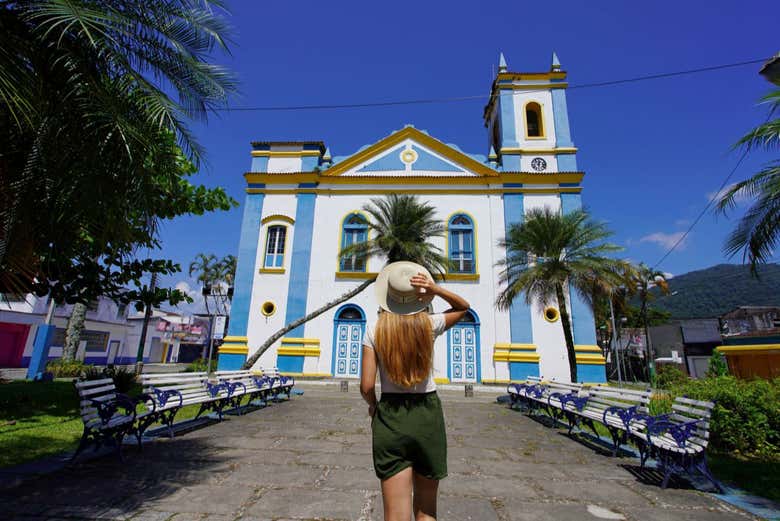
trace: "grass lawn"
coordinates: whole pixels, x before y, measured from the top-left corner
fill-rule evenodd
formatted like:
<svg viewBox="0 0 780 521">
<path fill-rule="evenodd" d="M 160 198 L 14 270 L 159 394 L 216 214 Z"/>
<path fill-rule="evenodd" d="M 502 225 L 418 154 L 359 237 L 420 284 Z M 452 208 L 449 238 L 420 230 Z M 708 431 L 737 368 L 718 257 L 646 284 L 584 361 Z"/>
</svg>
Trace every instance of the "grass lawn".
<svg viewBox="0 0 780 521">
<path fill-rule="evenodd" d="M 75 450 L 83 431 L 83 424 L 79 416 L 77 394 L 72 382 L 68 379 L 51 382 L 38 382 L 16 381 L 0 384 L 0 468 L 27 462 L 67 451 Z M 198 410 L 198 406 L 187 406 L 177 413 L 176 422 L 194 417 Z M 140 392 L 140 387 L 134 391 Z"/>
</svg>

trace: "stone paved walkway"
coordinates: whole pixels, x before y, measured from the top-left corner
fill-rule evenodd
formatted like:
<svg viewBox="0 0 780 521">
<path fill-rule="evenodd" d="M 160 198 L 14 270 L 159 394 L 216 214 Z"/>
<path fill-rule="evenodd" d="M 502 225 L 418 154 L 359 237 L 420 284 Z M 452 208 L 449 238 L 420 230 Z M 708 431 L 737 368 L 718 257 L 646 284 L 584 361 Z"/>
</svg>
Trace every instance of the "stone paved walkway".
<svg viewBox="0 0 780 521">
<path fill-rule="evenodd" d="M 15 489 L 0 491 L 0 519 L 115 519 L 139 521 L 323 519 L 327 520 L 382 519 L 378 481 L 371 470 L 370 424 L 354 384 L 348 393 L 340 393 L 335 386 L 304 384 L 304 396 L 194 431 L 146 446 L 142 453 L 128 447 L 125 466 L 112 457 L 99 458 L 29 482 Z M 604 457 L 597 448 L 568 438 L 562 430 L 552 429 L 494 402 L 497 393 L 476 393 L 475 398 L 464 398 L 462 392 L 442 391 L 449 439 L 449 477 L 442 482 L 439 519 L 450 521 L 623 519 L 634 520 L 741 520 L 753 518 L 711 496 L 682 487 L 663 490 L 636 475 L 636 459 Z"/>
</svg>

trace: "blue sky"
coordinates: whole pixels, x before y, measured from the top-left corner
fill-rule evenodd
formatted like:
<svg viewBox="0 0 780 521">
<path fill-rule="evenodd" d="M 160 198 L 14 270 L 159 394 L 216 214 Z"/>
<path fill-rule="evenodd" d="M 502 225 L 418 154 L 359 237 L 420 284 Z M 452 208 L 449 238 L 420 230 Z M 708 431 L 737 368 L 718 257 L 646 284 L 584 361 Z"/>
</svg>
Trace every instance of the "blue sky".
<svg viewBox="0 0 780 521">
<path fill-rule="evenodd" d="M 762 58 L 780 51 L 777 29 L 780 7 L 776 1 L 726 2 L 683 1 L 629 2 L 439 2 L 256 2 L 232 0 L 230 21 L 236 28 L 230 54 L 215 57 L 239 77 L 241 93 L 230 101 L 233 106 L 272 106 L 353 103 L 488 94 L 500 51 L 504 52 L 511 71 L 548 71 L 552 50 L 558 54 L 571 86 Z M 579 147 L 578 166 L 586 172 L 582 200 L 596 218 L 608 222 L 627 258 L 652 264 L 659 260 L 677 233 L 684 232 L 740 158 L 730 147 L 748 129 L 764 121 L 767 109 L 756 104 L 771 86 L 751 66 L 616 86 L 568 91 L 568 101 L 574 144 Z M 194 181 L 223 188 L 243 204 L 245 183 L 242 174 L 250 168 L 250 140 L 324 140 L 334 155 L 346 155 L 409 123 L 468 152 L 486 154 L 487 137 L 481 118 L 484 99 L 431 105 L 414 105 L 383 108 L 286 112 L 229 112 L 210 117 L 206 125 L 195 125 L 196 135 L 207 151 L 207 162 Z M 195 284 L 186 277 L 187 265 L 199 251 L 221 255 L 237 253 L 242 208 L 233 211 L 167 221 L 162 228 L 163 255 L 181 263 L 185 272 L 165 282 Z M 721 248 L 739 212 L 725 218 L 708 212 L 682 245 L 658 267 L 675 275 L 727 261 Z M 767 153 L 752 153 L 731 179 L 743 180 L 771 158 Z"/>
</svg>

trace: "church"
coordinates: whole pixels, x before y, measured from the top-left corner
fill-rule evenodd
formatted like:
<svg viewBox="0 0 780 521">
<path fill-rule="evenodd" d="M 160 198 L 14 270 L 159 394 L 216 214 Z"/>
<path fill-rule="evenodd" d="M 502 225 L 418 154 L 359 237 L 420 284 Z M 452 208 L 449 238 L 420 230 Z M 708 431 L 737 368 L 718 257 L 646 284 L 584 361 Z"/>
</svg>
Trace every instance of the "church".
<svg viewBox="0 0 780 521">
<path fill-rule="evenodd" d="M 372 143 L 347 156 L 332 156 L 330 148 L 320 141 L 253 141 L 250 171 L 244 174 L 246 183 L 235 286 L 228 333 L 219 349 L 219 370 L 236 369 L 277 330 L 374 277 L 384 265 L 383 259 L 338 259 L 341 248 L 368 237 L 367 217 L 360 209 L 372 199 L 393 193 L 414 194 L 434 207 L 446 228 L 445 236 L 431 240 L 449 256 L 452 266 L 441 284 L 464 296 L 472 306 L 464 319 L 435 341 L 434 376 L 437 383 L 506 383 L 534 376 L 565 381 L 570 380 L 565 343 L 557 307 L 526 303 L 520 299 L 507 311 L 498 310 L 494 303 L 500 290 L 498 261 L 506 254 L 498 245 L 511 224 L 521 222 L 529 210 L 546 206 L 565 213 L 580 208 L 584 172 L 577 168 L 577 150 L 571 138 L 566 97 L 567 76 L 554 52 L 549 72 L 510 72 L 503 55 L 483 115 L 488 144 L 482 155 L 470 153 L 410 125 L 383 137 L 369 136 Z M 366 290 L 288 333 L 262 355 L 257 367 L 278 367 L 281 373 L 301 377 L 357 379 L 360 375 L 363 334 L 378 320 L 373 287 Z M 605 360 L 596 342 L 593 312 L 573 291 L 569 294 L 579 380 L 592 383 L 605 382 Z"/>
</svg>

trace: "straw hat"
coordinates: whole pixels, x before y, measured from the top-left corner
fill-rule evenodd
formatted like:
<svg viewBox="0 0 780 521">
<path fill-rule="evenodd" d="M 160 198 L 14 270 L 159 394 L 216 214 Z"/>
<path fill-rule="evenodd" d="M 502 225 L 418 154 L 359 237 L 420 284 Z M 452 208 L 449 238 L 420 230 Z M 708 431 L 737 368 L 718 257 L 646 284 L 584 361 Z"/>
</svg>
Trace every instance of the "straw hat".
<svg viewBox="0 0 780 521">
<path fill-rule="evenodd" d="M 410 280 L 412 276 L 422 273 L 432 280 L 431 274 L 426 268 L 416 263 L 405 261 L 399 261 L 387 265 L 379 274 L 376 280 L 375 287 L 376 298 L 381 308 L 392 313 L 407 315 L 414 314 L 426 309 L 434 298 L 433 293 L 419 293 L 419 289 L 412 286 Z"/>
</svg>

